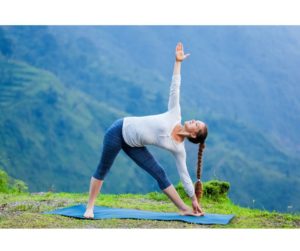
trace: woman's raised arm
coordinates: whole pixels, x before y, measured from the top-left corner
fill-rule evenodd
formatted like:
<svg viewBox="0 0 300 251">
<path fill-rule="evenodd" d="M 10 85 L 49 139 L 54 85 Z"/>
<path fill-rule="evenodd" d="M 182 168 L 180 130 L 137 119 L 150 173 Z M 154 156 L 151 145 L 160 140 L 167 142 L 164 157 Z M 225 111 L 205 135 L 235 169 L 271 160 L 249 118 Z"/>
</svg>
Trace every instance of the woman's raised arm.
<svg viewBox="0 0 300 251">
<path fill-rule="evenodd" d="M 171 84 L 170 89 L 169 99 L 168 106 L 168 110 L 170 110 L 174 108 L 178 108 L 178 111 L 180 111 L 180 106 L 179 102 L 180 90 L 181 77 L 180 73 L 181 67 L 181 62 L 189 56 L 191 54 L 184 54 L 183 47 L 182 43 L 179 42 L 176 47 L 175 54 L 175 61 L 173 75 Z"/>
</svg>

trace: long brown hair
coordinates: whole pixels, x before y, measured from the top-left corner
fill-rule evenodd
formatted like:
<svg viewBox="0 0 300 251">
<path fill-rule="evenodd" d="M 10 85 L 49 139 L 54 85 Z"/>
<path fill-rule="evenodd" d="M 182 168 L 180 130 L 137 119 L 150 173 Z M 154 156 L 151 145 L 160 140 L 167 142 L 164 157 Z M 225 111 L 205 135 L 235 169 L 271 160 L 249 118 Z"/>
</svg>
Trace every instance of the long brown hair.
<svg viewBox="0 0 300 251">
<path fill-rule="evenodd" d="M 204 128 L 205 129 L 199 131 L 196 137 L 197 138 L 194 138 L 188 137 L 188 140 L 193 143 L 195 144 L 199 144 L 198 152 L 197 169 L 196 174 L 197 180 L 195 184 L 195 194 L 199 202 L 203 195 L 203 185 L 201 180 L 202 168 L 202 159 L 203 151 L 205 147 L 205 141 L 207 137 L 208 133 L 208 129 L 206 124 Z"/>
</svg>

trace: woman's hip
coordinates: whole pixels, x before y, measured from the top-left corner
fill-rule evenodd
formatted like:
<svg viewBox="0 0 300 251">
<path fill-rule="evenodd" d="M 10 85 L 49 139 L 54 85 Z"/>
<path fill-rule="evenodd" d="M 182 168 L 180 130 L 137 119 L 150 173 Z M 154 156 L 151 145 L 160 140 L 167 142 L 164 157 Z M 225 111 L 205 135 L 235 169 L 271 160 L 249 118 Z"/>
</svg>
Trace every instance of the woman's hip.
<svg viewBox="0 0 300 251">
<path fill-rule="evenodd" d="M 121 143 L 124 141 L 122 133 L 123 122 L 123 118 L 122 118 L 114 121 L 109 128 L 105 131 L 104 140 L 105 142 L 120 141 L 119 143 Z"/>
</svg>

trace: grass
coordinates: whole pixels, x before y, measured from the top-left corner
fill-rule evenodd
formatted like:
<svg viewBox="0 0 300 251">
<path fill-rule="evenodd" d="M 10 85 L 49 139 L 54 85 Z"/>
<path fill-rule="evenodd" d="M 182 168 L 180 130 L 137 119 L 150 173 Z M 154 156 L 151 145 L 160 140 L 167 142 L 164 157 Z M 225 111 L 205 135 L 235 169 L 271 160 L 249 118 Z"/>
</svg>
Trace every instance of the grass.
<svg viewBox="0 0 300 251">
<path fill-rule="evenodd" d="M 0 193 L 0 228 L 300 228 L 300 214 L 290 214 L 264 211 L 247 208 L 243 208 L 233 204 L 228 198 L 219 199 L 218 201 L 207 199 L 202 199 L 202 206 L 206 213 L 233 214 L 236 215 L 228 225 L 201 225 L 172 221 L 135 220 L 127 219 L 87 220 L 82 220 L 56 215 L 48 215 L 42 214 L 42 212 L 78 204 L 86 204 L 88 197 L 88 193 L 57 193 L 48 192 L 44 193 L 36 193 L 8 194 Z M 165 195 L 161 193 L 154 192 L 146 194 L 122 194 L 118 195 L 110 194 L 101 194 L 96 201 L 96 205 L 113 207 L 137 209 L 164 212 L 177 212 L 176 207 L 168 199 Z M 190 205 L 190 200 L 184 201 Z"/>
</svg>

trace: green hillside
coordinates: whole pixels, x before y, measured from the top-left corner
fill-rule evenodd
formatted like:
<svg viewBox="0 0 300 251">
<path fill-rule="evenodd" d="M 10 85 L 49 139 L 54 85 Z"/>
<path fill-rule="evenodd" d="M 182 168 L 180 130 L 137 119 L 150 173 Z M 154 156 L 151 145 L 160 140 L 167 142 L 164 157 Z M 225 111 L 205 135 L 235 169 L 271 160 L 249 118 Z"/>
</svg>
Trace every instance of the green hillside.
<svg viewBox="0 0 300 251">
<path fill-rule="evenodd" d="M 64 87 L 54 75 L 48 72 L 31 67 L 23 63 L 8 60 L 1 58 L 0 63 L 1 72 L 0 85 L 1 94 L 0 101 L 1 116 L 0 120 L 1 150 L 0 157 L 1 165 L 14 177 L 19 177 L 28 183 L 31 191 L 54 189 L 69 191 L 77 191 L 85 189 L 88 184 L 88 178 L 94 169 L 99 157 L 100 147 L 100 140 L 103 136 L 103 130 L 115 119 L 125 114 L 108 107 L 73 89 Z"/>
</svg>

